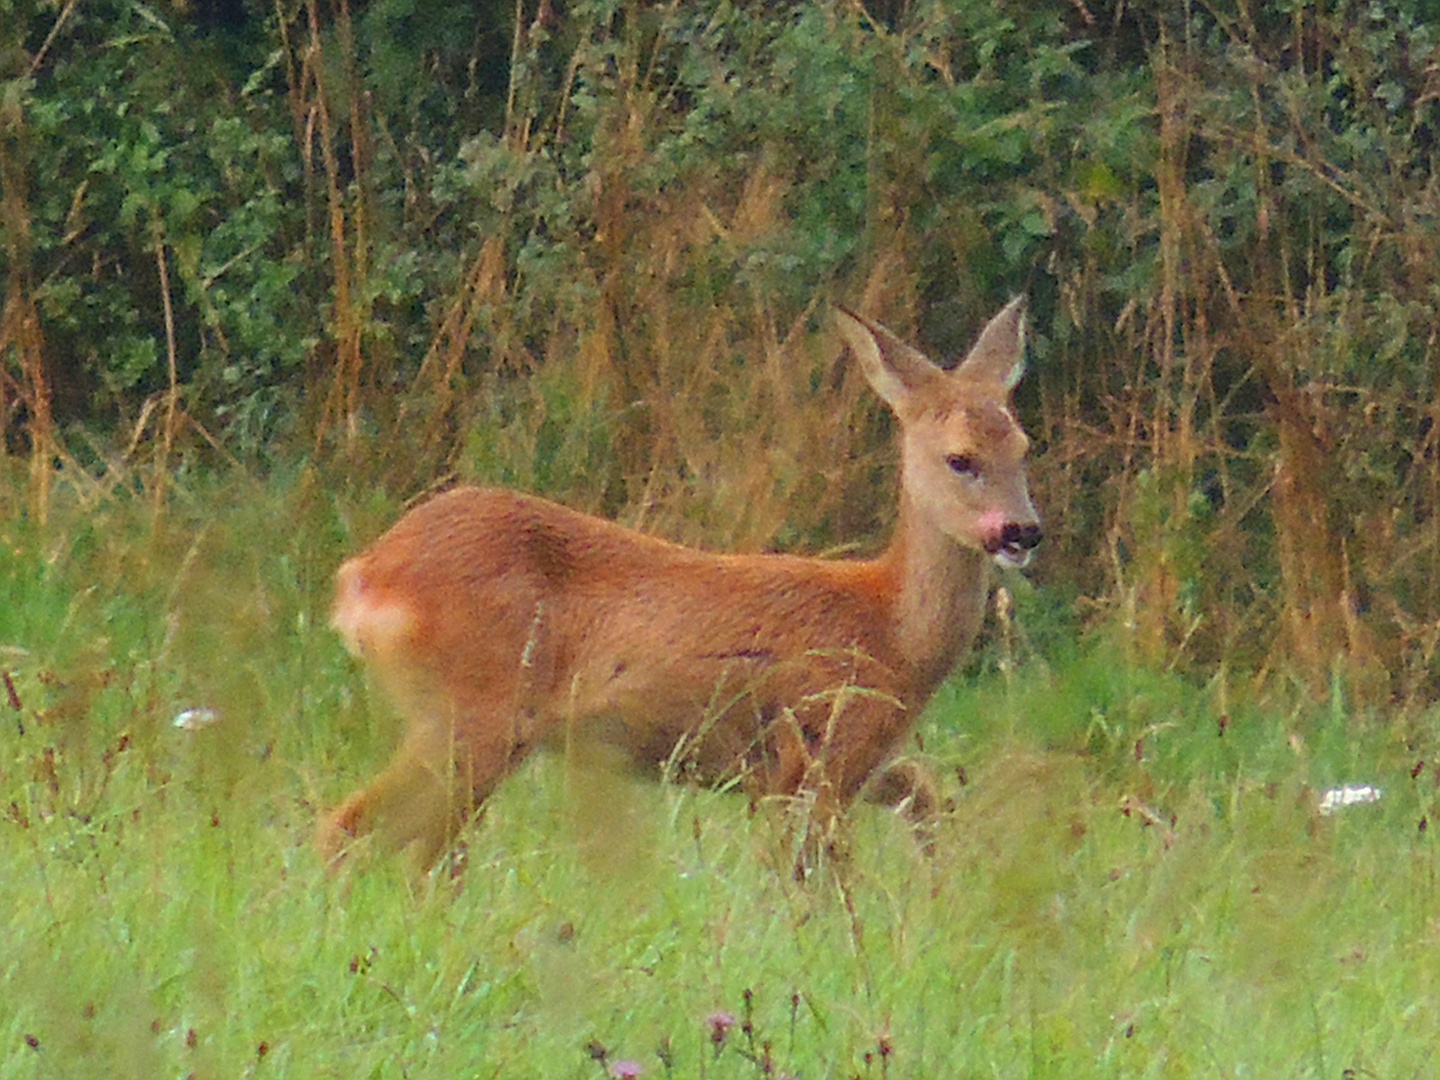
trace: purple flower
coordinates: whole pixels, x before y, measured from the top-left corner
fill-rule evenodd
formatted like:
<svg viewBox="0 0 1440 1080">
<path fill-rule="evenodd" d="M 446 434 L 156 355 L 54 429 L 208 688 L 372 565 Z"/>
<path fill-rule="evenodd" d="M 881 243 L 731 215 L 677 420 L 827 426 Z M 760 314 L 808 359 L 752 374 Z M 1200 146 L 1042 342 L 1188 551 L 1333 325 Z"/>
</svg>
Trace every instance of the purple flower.
<svg viewBox="0 0 1440 1080">
<path fill-rule="evenodd" d="M 728 1031 L 736 1024 L 736 1019 L 729 1011 L 717 1010 L 708 1015 L 705 1022 L 710 1034 L 711 1041 L 718 1046 L 724 1043 L 728 1036 Z"/>
<path fill-rule="evenodd" d="M 636 1080 L 643 1072 L 642 1066 L 638 1062 L 627 1060 L 613 1062 L 608 1073 L 616 1080 Z"/>
</svg>

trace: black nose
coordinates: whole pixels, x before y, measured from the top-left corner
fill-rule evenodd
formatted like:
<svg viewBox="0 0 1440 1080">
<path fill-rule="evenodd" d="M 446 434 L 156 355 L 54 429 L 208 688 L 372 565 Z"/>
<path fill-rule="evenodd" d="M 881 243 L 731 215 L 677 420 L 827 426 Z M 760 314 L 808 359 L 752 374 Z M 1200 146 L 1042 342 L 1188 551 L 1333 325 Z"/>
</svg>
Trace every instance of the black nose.
<svg viewBox="0 0 1440 1080">
<path fill-rule="evenodd" d="M 1001 543 L 1003 547 L 1018 547 L 1027 551 L 1036 547 L 1043 540 L 1043 532 L 1037 524 L 1020 525 L 1015 523 L 1007 523 L 1002 530 Z"/>
</svg>

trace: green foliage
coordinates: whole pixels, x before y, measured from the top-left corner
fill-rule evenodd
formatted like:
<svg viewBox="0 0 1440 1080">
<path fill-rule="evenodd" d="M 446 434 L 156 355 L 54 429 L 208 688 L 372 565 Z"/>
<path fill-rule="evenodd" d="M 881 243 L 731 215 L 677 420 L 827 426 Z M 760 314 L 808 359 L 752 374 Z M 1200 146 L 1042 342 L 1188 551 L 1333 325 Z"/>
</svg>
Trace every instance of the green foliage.
<svg viewBox="0 0 1440 1080">
<path fill-rule="evenodd" d="M 137 414 L 137 400 L 164 384 L 163 298 L 156 264 L 162 249 L 185 293 L 171 298 L 187 309 L 181 325 L 182 377 L 204 387 L 208 403 L 223 414 L 293 374 L 305 348 L 292 287 L 297 273 L 284 269 L 284 234 L 298 223 L 284 208 L 284 137 L 262 133 L 266 118 L 249 97 L 232 104 L 207 87 L 202 71 L 186 69 L 182 41 L 155 12 L 136 4 L 102 4 L 80 7 L 62 31 L 51 63 L 26 91 L 27 151 L 37 296 L 53 351 L 66 360 L 57 389 L 68 417 L 102 420 Z M 45 25 L 53 10 L 35 11 L 33 26 Z"/>
<path fill-rule="evenodd" d="M 1040 451 L 1034 481 L 1052 538 L 1039 574 L 1086 605 L 1086 618 L 1132 627 L 1149 662 L 1212 673 L 1222 660 L 1301 678 L 1322 694 L 1336 657 L 1372 700 L 1433 701 L 1440 548 L 1430 520 L 1440 492 L 1434 425 L 1436 310 L 1434 11 L 1417 0 L 1327 6 L 997 4 L 946 0 L 891 6 L 579 3 L 463 8 L 420 0 L 383 0 L 353 12 L 282 3 L 223 33 L 186 9 L 107 1 L 70 7 L 12 2 L 4 26 L 5 276 L 13 313 L 36 301 L 46 364 L 37 373 L 15 352 L 19 314 L 1 330 L 7 376 L 47 382 L 69 459 L 97 472 L 154 455 L 160 477 L 174 454 L 280 469 L 315 454 L 402 498 L 453 474 L 500 479 L 710 544 L 821 550 L 878 535 L 890 504 L 884 421 L 870 419 L 824 326 L 828 302 L 860 303 L 939 356 L 955 357 L 1004 295 L 1032 294 L 1032 370 L 1018 403 Z M 37 418 L 6 389 L 6 448 L 17 449 Z M 825 451 L 805 457 L 798 428 Z"/>
<path fill-rule="evenodd" d="M 557 368 L 544 370 L 521 385 L 512 380 L 488 386 L 485 398 L 491 411 L 474 425 L 460 465 L 464 478 L 481 484 L 499 484 L 541 494 L 570 504 L 613 513 L 620 508 L 606 494 L 622 480 L 612 440 L 616 424 L 604 399 L 590 399 L 567 371 Z"/>
</svg>

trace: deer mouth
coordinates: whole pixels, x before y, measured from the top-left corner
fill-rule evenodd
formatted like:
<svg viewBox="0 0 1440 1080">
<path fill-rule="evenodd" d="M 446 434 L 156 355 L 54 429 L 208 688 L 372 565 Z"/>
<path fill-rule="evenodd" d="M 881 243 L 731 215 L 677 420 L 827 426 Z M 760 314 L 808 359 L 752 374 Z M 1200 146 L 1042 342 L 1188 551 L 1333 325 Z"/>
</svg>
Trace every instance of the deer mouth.
<svg viewBox="0 0 1440 1080">
<path fill-rule="evenodd" d="M 1043 539 L 1043 532 L 1037 524 L 1020 525 L 1015 523 L 1007 523 L 999 534 L 985 543 L 986 550 L 1000 567 L 1007 569 L 1018 569 L 1028 564 L 1034 549 Z"/>
</svg>

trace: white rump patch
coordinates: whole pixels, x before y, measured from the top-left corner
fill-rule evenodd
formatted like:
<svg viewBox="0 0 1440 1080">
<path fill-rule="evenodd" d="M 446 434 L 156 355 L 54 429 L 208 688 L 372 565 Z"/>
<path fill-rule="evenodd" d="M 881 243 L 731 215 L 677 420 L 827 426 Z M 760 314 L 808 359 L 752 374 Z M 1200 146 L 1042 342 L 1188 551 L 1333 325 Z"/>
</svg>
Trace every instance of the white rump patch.
<svg viewBox="0 0 1440 1080">
<path fill-rule="evenodd" d="M 358 657 L 390 653 L 397 642 L 411 634 L 414 627 L 414 613 L 406 604 L 379 596 L 368 590 L 360 567 L 352 561 L 342 566 L 337 576 L 337 596 L 331 623 L 340 635 L 348 651 Z"/>
</svg>

